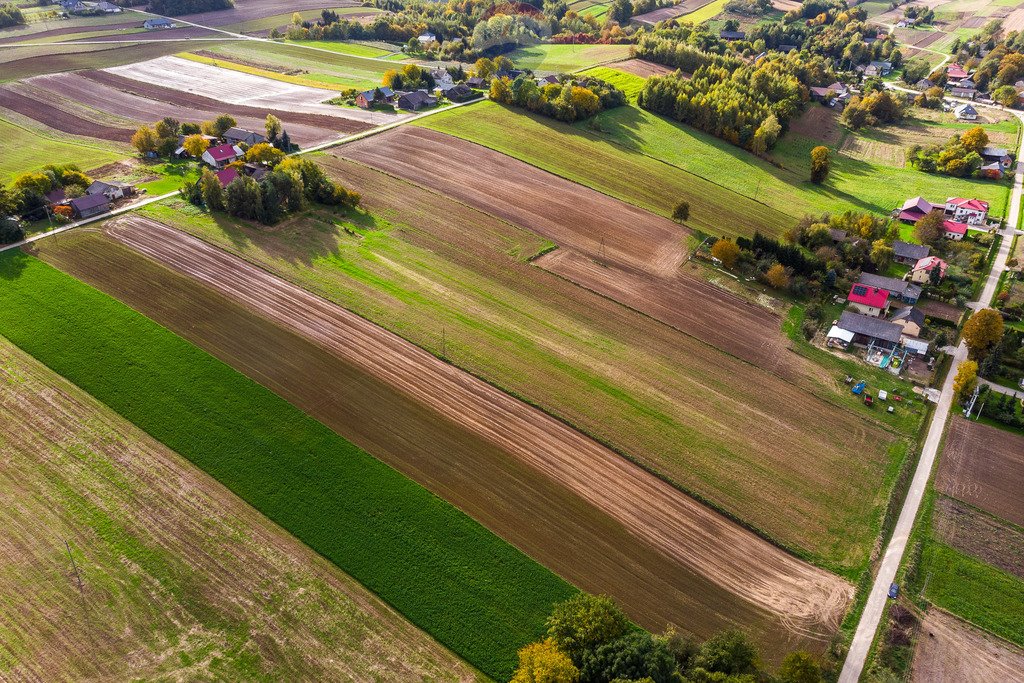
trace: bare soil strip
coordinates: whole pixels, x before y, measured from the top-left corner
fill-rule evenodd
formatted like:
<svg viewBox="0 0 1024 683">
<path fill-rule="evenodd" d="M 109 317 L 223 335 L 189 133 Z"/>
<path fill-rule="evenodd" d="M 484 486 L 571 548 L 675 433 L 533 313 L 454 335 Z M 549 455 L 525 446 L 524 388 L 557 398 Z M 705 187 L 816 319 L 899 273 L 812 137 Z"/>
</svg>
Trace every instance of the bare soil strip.
<svg viewBox="0 0 1024 683">
<path fill-rule="evenodd" d="M 935 484 L 936 490 L 980 508 L 1019 525 L 1024 525 L 1024 458 L 1024 438 L 1003 430 L 954 416 L 947 435 Z"/>
<path fill-rule="evenodd" d="M 963 314 L 963 310 L 952 304 L 944 302 L 932 300 L 925 300 L 917 305 L 926 315 L 942 319 L 953 322 L 958 322 Z"/>
<path fill-rule="evenodd" d="M 616 520 L 623 527 L 676 562 L 722 587 L 775 614 L 796 634 L 825 638 L 837 625 L 852 594 L 852 587 L 837 577 L 793 558 L 565 425 L 458 370 L 367 321 L 209 245 L 154 222 L 135 218 L 108 228 L 115 238 L 312 340 L 439 414 L 495 445 Z"/>
<path fill-rule="evenodd" d="M 947 545 L 983 561 L 988 564 L 1024 579 L 1024 530 L 982 512 L 960 501 L 943 496 L 937 496 L 932 524 L 936 538 Z"/>
<path fill-rule="evenodd" d="M 7 87 L 0 86 L 0 106 L 33 119 L 55 130 L 71 134 L 129 143 L 135 131 L 131 129 L 105 125 L 82 118 L 76 115 L 45 104 L 16 92 Z"/>
<path fill-rule="evenodd" d="M 914 683 L 1021 683 L 1024 679 L 1024 650 L 975 628 L 940 609 L 931 607 L 923 622 L 914 657 L 911 678 Z"/>
<path fill-rule="evenodd" d="M 353 159 L 446 194 L 477 208 L 529 229 L 562 245 L 642 270 L 665 275 L 675 273 L 686 254 L 685 240 L 689 232 L 673 222 L 551 174 L 488 148 L 424 128 L 404 127 L 364 141 L 358 141 L 334 151 L 335 155 Z"/>
<path fill-rule="evenodd" d="M 652 76 L 660 76 L 674 73 L 676 71 L 669 67 L 645 60 L 641 59 L 630 59 L 613 64 L 613 68 L 645 78 Z"/>
<path fill-rule="evenodd" d="M 0 536 L 0 630 L 4 635 L 0 658 L 5 680 L 334 680 L 475 681 L 472 669 L 404 619 L 367 590 L 237 498 L 223 486 L 0 337 L 0 523 L 5 531 Z M 82 591 L 64 544 L 66 539 L 74 556 Z"/>
<path fill-rule="evenodd" d="M 106 71 L 86 71 L 77 74 L 96 83 L 144 98 L 165 102 L 176 106 L 210 110 L 227 111 L 240 115 L 257 117 L 272 113 L 283 121 L 292 125 L 299 124 L 344 133 L 354 133 L 369 129 L 371 125 L 364 122 L 320 114 L 288 111 L 278 109 L 229 104 L 220 100 L 182 91 L 152 83 L 141 82 Z"/>
<path fill-rule="evenodd" d="M 303 11 L 357 6 L 361 3 L 351 0 L 236 0 L 232 9 L 180 16 L 180 19 L 207 26 L 218 27 L 277 15 Z"/>
</svg>

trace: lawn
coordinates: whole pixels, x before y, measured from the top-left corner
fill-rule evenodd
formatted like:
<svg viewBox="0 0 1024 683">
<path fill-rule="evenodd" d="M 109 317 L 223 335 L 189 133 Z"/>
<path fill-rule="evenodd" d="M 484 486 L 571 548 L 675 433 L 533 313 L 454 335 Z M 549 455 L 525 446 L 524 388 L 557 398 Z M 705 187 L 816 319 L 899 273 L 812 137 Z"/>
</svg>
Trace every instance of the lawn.
<svg viewBox="0 0 1024 683">
<path fill-rule="evenodd" d="M 0 670 L 25 680 L 230 680 L 237 681 L 374 679 L 387 670 L 390 680 L 464 682 L 473 678 L 469 667 L 359 584 L 180 456 L 166 448 L 107 407 L 0 336 L 0 436 L 4 460 L 0 473 L 6 566 L 17 570 L 0 572 L 0 610 L 4 611 L 4 646 L 0 652 Z M 80 593 L 67 553 L 73 556 L 83 585 Z"/>
<path fill-rule="evenodd" d="M 386 50 L 373 46 L 360 43 L 333 41 L 287 41 L 291 44 L 300 46 L 316 48 L 342 54 L 360 57 L 375 58 L 380 58 L 395 52 L 395 50 Z"/>
<path fill-rule="evenodd" d="M 490 676 L 506 679 L 514 666 L 516 649 L 537 637 L 552 603 L 573 593 L 571 586 L 451 506 L 345 440 L 281 398 L 135 311 L 30 256 L 11 251 L 0 257 L 0 334 L 189 460 L 391 604 L 413 622 Z"/>
<path fill-rule="evenodd" d="M 635 102 L 638 95 L 643 89 L 646 82 L 645 78 L 609 67 L 600 66 L 588 69 L 583 72 L 586 75 L 590 75 L 608 82 L 624 92 L 631 102 Z"/>
<path fill-rule="evenodd" d="M 688 225 L 713 235 L 751 234 L 756 230 L 777 236 L 794 222 L 793 214 L 775 209 L 738 192 L 730 184 L 740 178 L 740 190 L 755 187 L 743 177 L 743 170 L 750 174 L 751 164 L 738 162 L 746 154 L 739 150 L 734 151 L 736 176 L 721 173 L 722 168 L 734 167 L 726 154 L 694 161 L 689 168 L 679 168 L 654 157 L 636 153 L 628 146 L 614 143 L 616 139 L 626 139 L 625 122 L 601 124 L 616 132 L 605 134 L 593 133 L 586 125 L 574 126 L 486 102 L 470 108 L 454 109 L 423 120 L 415 124 L 470 140 L 663 216 L 670 216 L 678 200 L 687 200 L 691 207 Z M 631 119 L 632 126 L 646 113 L 631 107 L 622 107 L 607 114 Z M 666 139 L 663 144 L 685 144 L 686 138 Z M 773 199 L 769 188 L 758 199 Z M 695 163 L 708 177 L 692 172 Z"/>
<path fill-rule="evenodd" d="M 145 189 L 149 195 L 161 195 L 178 190 L 186 182 L 194 182 L 198 180 L 200 173 L 198 166 L 190 162 L 182 163 L 165 163 L 153 166 L 145 169 L 161 176 L 159 179 L 137 184 L 139 189 Z"/>
<path fill-rule="evenodd" d="M 568 72 L 580 70 L 602 63 L 629 58 L 629 45 L 582 45 L 560 44 L 538 44 L 517 49 L 507 55 L 517 67 L 546 72 Z"/>
<path fill-rule="evenodd" d="M 728 0 L 714 0 L 714 1 L 692 12 L 679 17 L 679 21 L 692 22 L 695 24 L 699 24 L 714 18 L 724 11 Z"/>
<path fill-rule="evenodd" d="M 928 540 L 923 553 L 919 574 L 929 578 L 924 596 L 937 605 L 1019 646 L 1024 646 L 1024 621 L 1021 617 L 1024 612 L 1024 580 L 988 565 L 941 543 Z"/>
<path fill-rule="evenodd" d="M 79 165 L 84 171 L 121 159 L 125 155 L 113 147 L 106 147 L 99 143 L 92 145 L 66 137 L 61 138 L 28 129 L 0 118 L 0 138 L 4 143 L 4 151 L 0 158 L 0 177 L 8 181 L 22 173 L 37 170 L 50 163 L 73 163 Z"/>
</svg>

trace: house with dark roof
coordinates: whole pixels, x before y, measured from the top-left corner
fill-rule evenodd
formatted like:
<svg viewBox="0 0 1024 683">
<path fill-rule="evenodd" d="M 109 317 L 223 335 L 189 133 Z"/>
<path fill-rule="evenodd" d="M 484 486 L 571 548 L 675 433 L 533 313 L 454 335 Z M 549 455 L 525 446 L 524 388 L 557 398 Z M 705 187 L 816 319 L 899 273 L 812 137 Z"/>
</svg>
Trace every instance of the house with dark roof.
<svg viewBox="0 0 1024 683">
<path fill-rule="evenodd" d="M 833 328 L 851 333 L 850 343 L 860 346 L 867 346 L 871 345 L 886 350 L 892 350 L 899 344 L 903 329 L 900 325 L 874 317 L 850 311 L 844 311 Z"/>
<path fill-rule="evenodd" d="M 928 256 L 930 252 L 930 247 L 926 245 L 920 245 L 897 240 L 893 242 L 894 260 L 897 262 L 910 265 L 916 265 L 918 261 Z"/>
<path fill-rule="evenodd" d="M 923 78 L 915 83 L 915 88 L 923 91 L 928 89 L 934 87 L 934 82 L 927 78 Z"/>
<path fill-rule="evenodd" d="M 102 194 L 95 194 L 93 195 L 86 195 L 70 200 L 70 204 L 74 217 L 81 219 L 87 218 L 109 211 L 109 200 Z"/>
<path fill-rule="evenodd" d="M 899 210 L 898 215 L 899 220 L 909 223 L 915 223 L 932 211 L 936 207 L 922 197 L 918 196 L 906 200 Z"/>
<path fill-rule="evenodd" d="M 862 273 L 856 281 L 864 286 L 888 290 L 890 297 L 890 301 L 898 301 L 913 305 L 921 298 L 922 290 L 920 286 L 904 280 L 871 273 Z"/>
<path fill-rule="evenodd" d="M 424 91 L 419 90 L 401 94 L 397 100 L 397 108 L 399 109 L 415 111 L 437 104 L 437 98 L 431 96 Z"/>
<path fill-rule="evenodd" d="M 888 61 L 872 61 L 864 70 L 864 75 L 868 77 L 883 77 L 892 72 L 892 63 Z"/>
<path fill-rule="evenodd" d="M 202 160 L 211 166 L 219 169 L 242 157 L 244 153 L 239 147 L 226 143 L 218 146 L 208 148 L 202 155 Z"/>
<path fill-rule="evenodd" d="M 811 97 L 816 101 L 825 102 L 833 98 L 840 100 L 846 100 L 849 96 L 849 89 L 842 83 L 837 81 L 827 86 L 820 87 L 814 86 L 810 88 Z"/>
<path fill-rule="evenodd" d="M 480 77 L 471 77 L 466 80 L 466 84 L 470 87 L 476 89 L 481 89 L 485 87 L 485 80 Z"/>
<path fill-rule="evenodd" d="M 66 202 L 66 196 L 64 188 L 57 188 L 45 194 L 44 198 L 47 204 L 51 206 L 62 204 Z"/>
<path fill-rule="evenodd" d="M 994 163 L 998 163 L 1000 167 L 1004 172 L 1010 169 L 1013 163 L 1013 158 L 1007 149 L 989 145 L 982 149 L 981 156 L 985 163 L 989 164 Z"/>
<path fill-rule="evenodd" d="M 965 99 L 974 100 L 977 95 L 977 90 L 974 88 L 966 88 L 958 86 L 952 86 L 949 91 L 951 96 Z"/>
<path fill-rule="evenodd" d="M 731 31 L 722 30 L 720 33 L 720 37 L 724 40 L 730 41 L 737 40 L 741 40 L 745 39 L 745 32 L 741 31 Z"/>
<path fill-rule="evenodd" d="M 243 164 L 243 171 L 244 173 L 258 182 L 262 181 L 265 176 L 270 172 L 270 168 L 264 164 L 248 163 Z"/>
<path fill-rule="evenodd" d="M 1004 170 L 998 162 L 991 162 L 993 163 L 984 164 L 978 168 L 978 173 L 979 177 L 998 180 L 1002 178 L 1004 174 Z"/>
<path fill-rule="evenodd" d="M 889 293 L 887 289 L 873 287 L 859 283 L 854 283 L 848 295 L 847 301 L 851 309 L 863 314 L 878 317 L 889 310 Z"/>
<path fill-rule="evenodd" d="M 372 90 L 365 91 L 358 94 L 355 99 L 355 102 L 358 107 L 365 109 L 369 109 L 375 105 L 390 104 L 394 101 L 395 94 L 389 87 L 380 87 Z"/>
<path fill-rule="evenodd" d="M 914 306 L 910 306 L 899 309 L 891 316 L 890 320 L 903 328 L 902 334 L 911 337 L 919 337 L 925 326 L 925 322 L 926 318 L 924 312 Z"/>
<path fill-rule="evenodd" d="M 446 92 L 446 97 L 453 102 L 463 102 L 482 97 L 482 94 L 474 90 L 464 83 L 459 83 Z"/>
<path fill-rule="evenodd" d="M 95 180 L 85 191 L 86 195 L 102 194 L 110 201 L 132 195 L 134 191 L 134 186 L 124 183 L 113 181 L 109 181 Z"/>
<path fill-rule="evenodd" d="M 848 238 L 848 232 L 845 230 L 830 228 L 828 232 L 829 232 L 829 236 L 833 243 L 839 243 L 846 242 Z"/>
<path fill-rule="evenodd" d="M 233 145 L 237 145 L 244 144 L 251 147 L 256 144 L 266 142 L 266 137 L 259 133 L 242 129 L 237 127 L 233 127 L 224 132 L 223 137 L 225 141 Z"/>
<path fill-rule="evenodd" d="M 958 120 L 969 121 L 975 121 L 978 117 L 978 113 L 975 107 L 970 104 L 961 104 L 953 109 L 953 113 Z"/>
<path fill-rule="evenodd" d="M 778 51 L 785 53 L 792 52 L 798 50 L 798 46 L 793 44 L 780 44 L 778 47 Z"/>
<path fill-rule="evenodd" d="M 94 11 L 105 13 L 119 13 L 123 11 L 121 7 L 106 0 L 102 0 L 94 5 Z"/>
</svg>

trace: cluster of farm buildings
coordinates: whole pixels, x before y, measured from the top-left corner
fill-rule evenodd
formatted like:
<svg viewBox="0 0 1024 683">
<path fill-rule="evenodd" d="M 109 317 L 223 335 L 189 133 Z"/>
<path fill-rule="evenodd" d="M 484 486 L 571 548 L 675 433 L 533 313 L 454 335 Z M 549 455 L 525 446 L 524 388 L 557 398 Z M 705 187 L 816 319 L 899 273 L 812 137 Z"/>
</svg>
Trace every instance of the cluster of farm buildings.
<svg viewBox="0 0 1024 683">
<path fill-rule="evenodd" d="M 454 103 L 466 102 L 480 97 L 478 90 L 484 86 L 483 79 L 476 77 L 457 82 L 447 70 L 439 68 L 429 72 L 436 83 L 432 93 L 425 89 L 419 89 L 411 91 L 395 91 L 388 87 L 379 87 L 359 93 L 355 99 L 356 105 L 362 109 L 385 108 L 392 108 L 396 110 L 417 111 L 434 106 L 443 98 Z"/>
</svg>

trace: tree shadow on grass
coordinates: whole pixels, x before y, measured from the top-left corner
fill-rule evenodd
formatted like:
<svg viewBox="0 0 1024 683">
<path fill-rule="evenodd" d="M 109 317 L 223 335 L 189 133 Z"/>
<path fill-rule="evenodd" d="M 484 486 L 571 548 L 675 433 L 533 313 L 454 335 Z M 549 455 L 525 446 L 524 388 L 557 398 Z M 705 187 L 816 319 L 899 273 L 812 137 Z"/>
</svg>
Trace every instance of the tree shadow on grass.
<svg viewBox="0 0 1024 683">
<path fill-rule="evenodd" d="M 32 257 L 20 249 L 12 249 L 5 252 L 0 253 L 0 280 L 8 280 L 13 281 L 19 279 L 22 273 L 27 267 L 29 262 Z"/>
</svg>

